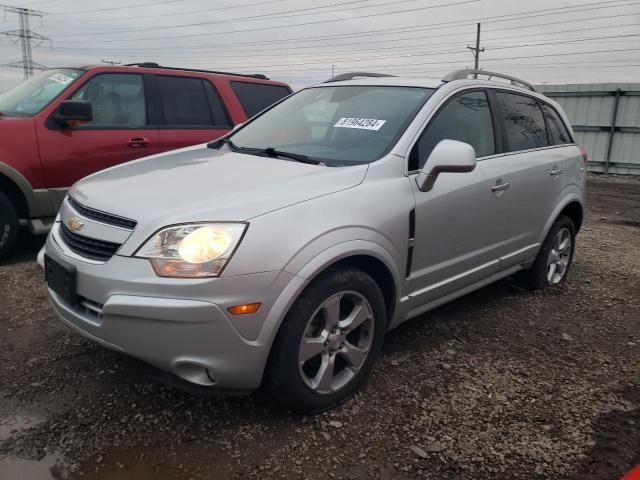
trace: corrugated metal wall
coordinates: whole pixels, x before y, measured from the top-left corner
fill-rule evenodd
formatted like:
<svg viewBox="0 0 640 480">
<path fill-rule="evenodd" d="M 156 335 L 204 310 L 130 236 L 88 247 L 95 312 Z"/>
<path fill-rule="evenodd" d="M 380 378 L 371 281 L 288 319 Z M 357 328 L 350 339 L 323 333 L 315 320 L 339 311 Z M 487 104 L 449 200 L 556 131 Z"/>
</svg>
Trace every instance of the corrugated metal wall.
<svg viewBox="0 0 640 480">
<path fill-rule="evenodd" d="M 586 148 L 589 154 L 589 171 L 640 175 L 640 84 L 608 84 L 588 84 L 542 85 L 535 88 L 559 103 L 565 110 L 576 134 L 576 141 Z"/>
</svg>

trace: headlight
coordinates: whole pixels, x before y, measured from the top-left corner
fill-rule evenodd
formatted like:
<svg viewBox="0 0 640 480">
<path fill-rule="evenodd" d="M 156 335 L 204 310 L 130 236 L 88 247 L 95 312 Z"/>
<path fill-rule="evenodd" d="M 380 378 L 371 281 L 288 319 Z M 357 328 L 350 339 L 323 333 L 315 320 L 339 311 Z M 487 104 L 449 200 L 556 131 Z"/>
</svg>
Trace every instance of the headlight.
<svg viewBox="0 0 640 480">
<path fill-rule="evenodd" d="M 155 234 L 136 252 L 135 256 L 148 259 L 151 263 L 157 275 L 164 277 L 214 277 L 219 275 L 231 257 L 242 237 L 247 226 L 245 223 L 213 223 L 209 224 L 189 224 L 164 228 Z"/>
</svg>

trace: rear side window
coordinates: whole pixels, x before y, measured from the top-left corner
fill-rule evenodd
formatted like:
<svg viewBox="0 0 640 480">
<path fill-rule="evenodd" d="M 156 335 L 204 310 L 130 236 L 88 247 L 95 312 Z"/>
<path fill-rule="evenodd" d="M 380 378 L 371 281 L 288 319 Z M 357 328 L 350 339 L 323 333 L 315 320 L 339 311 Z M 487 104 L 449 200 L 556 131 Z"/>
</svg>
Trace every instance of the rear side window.
<svg viewBox="0 0 640 480">
<path fill-rule="evenodd" d="M 231 86 L 242 106 L 247 116 L 251 117 L 255 115 L 291 93 L 286 87 L 281 86 L 243 82 L 231 82 Z"/>
<path fill-rule="evenodd" d="M 559 145 L 573 143 L 569 132 L 564 123 L 555 109 L 546 104 L 542 104 L 542 109 L 548 125 L 550 136 L 550 141 L 552 145 Z"/>
<path fill-rule="evenodd" d="M 143 77 L 138 74 L 100 74 L 93 77 L 70 98 L 77 100 L 83 100 L 91 103 L 93 120 L 87 123 L 86 127 L 131 128 L 142 127 L 146 125 L 146 104 Z"/>
<path fill-rule="evenodd" d="M 198 78 L 163 76 L 156 76 L 156 80 L 162 109 L 164 117 L 164 124 L 170 126 L 199 127 L 207 127 L 228 125 L 228 120 L 217 94 L 211 85 Z"/>
<path fill-rule="evenodd" d="M 538 148 L 548 146 L 547 134 L 541 109 L 536 99 L 527 96 L 502 92 L 496 92 L 496 95 L 504 123 L 507 143 L 507 151 L 517 151 Z"/>
<path fill-rule="evenodd" d="M 486 94 L 482 91 L 475 91 L 456 96 L 451 100 L 438 112 L 436 117 L 431 121 L 413 151 L 411 161 L 410 170 L 416 170 L 423 167 L 434 147 L 441 141 L 446 139 L 455 140 L 467 143 L 474 147 L 477 158 L 495 154 L 494 133 L 491 112 Z"/>
</svg>

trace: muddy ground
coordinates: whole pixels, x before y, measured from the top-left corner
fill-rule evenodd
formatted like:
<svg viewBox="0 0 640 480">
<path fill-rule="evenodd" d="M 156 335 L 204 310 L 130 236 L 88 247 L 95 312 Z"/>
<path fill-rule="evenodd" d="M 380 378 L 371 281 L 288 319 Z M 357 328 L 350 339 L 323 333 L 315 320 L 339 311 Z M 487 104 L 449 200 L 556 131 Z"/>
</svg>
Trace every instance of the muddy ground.
<svg viewBox="0 0 640 480">
<path fill-rule="evenodd" d="M 239 398 L 210 397 L 176 391 L 147 378 L 145 369 L 126 358 L 91 343 L 61 325 L 48 305 L 41 272 L 34 260 L 43 239 L 22 237 L 20 250 L 0 265 L 0 479 L 81 478 L 99 480 L 259 478 L 508 479 L 616 479 L 640 461 L 640 180 L 594 177 L 589 180 L 589 217 L 579 236 L 579 247 L 569 281 L 561 290 L 541 294 L 522 291 L 506 279 L 408 323 L 388 335 L 383 354 L 365 391 L 336 411 L 310 418 L 290 414 L 262 394 Z"/>
</svg>

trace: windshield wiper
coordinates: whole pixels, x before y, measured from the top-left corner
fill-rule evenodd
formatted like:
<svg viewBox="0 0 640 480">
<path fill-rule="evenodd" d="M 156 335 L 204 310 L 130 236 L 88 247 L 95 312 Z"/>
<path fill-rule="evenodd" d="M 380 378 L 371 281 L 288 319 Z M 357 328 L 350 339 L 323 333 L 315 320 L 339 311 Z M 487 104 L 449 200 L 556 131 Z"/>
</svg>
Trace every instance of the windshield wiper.
<svg viewBox="0 0 640 480">
<path fill-rule="evenodd" d="M 272 147 L 261 148 L 241 147 L 236 145 L 227 137 L 222 137 L 207 144 L 207 148 L 217 149 L 221 148 L 226 143 L 233 151 L 250 153 L 256 155 L 264 155 L 275 158 L 282 157 L 288 158 L 302 163 L 326 166 L 324 163 L 318 160 L 312 159 L 305 155 L 292 153 L 278 150 Z"/>
<path fill-rule="evenodd" d="M 261 153 L 274 158 L 281 157 L 289 158 L 298 162 L 316 165 L 325 165 L 318 160 L 312 159 L 305 155 L 292 153 L 284 151 L 278 150 L 272 147 L 268 147 L 263 149 L 256 149 L 256 152 Z"/>
</svg>

